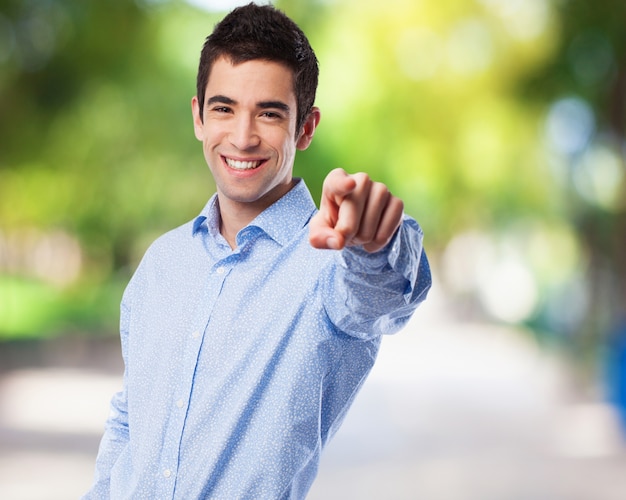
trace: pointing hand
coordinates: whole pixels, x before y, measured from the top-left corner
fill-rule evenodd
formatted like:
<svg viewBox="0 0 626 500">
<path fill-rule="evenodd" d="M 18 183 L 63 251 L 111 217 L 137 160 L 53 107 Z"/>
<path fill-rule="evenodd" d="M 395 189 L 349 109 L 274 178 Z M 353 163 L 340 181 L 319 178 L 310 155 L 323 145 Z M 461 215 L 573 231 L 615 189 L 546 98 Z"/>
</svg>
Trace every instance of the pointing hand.
<svg viewBox="0 0 626 500">
<path fill-rule="evenodd" d="M 383 248 L 391 239 L 400 225 L 404 206 L 402 200 L 392 195 L 385 184 L 371 181 L 366 173 L 348 174 L 343 169 L 337 169 L 330 172 L 324 181 L 319 212 L 311 219 L 309 239 L 313 247 L 323 249 L 341 249 L 345 246 L 353 246 L 362 245 L 367 252 L 374 252 Z"/>
</svg>

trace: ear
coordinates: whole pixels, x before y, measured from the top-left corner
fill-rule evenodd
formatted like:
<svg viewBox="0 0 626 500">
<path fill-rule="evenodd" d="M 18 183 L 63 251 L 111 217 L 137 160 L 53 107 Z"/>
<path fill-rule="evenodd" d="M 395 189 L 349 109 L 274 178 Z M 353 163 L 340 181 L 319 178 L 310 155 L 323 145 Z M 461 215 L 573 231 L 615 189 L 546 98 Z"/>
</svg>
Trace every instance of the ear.
<svg viewBox="0 0 626 500">
<path fill-rule="evenodd" d="M 204 132 L 203 123 L 202 119 L 200 115 L 200 105 L 197 96 L 194 96 L 191 101 L 192 113 L 193 118 L 194 128 L 195 137 L 200 141 L 202 141 L 204 137 Z"/>
<path fill-rule="evenodd" d="M 319 108 L 313 107 L 304 124 L 303 125 L 302 130 L 296 142 L 296 148 L 300 150 L 304 150 L 308 148 L 313 138 L 316 129 L 320 121 L 321 116 Z"/>
</svg>

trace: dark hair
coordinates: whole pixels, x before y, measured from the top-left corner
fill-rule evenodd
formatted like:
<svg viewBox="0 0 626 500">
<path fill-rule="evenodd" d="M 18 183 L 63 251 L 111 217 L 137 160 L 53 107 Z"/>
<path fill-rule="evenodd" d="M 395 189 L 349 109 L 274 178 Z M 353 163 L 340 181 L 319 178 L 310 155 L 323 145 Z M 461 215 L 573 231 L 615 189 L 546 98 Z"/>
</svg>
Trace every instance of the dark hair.
<svg viewBox="0 0 626 500">
<path fill-rule="evenodd" d="M 199 103 L 201 120 L 203 113 L 206 87 L 212 66 L 219 57 L 225 57 L 235 64 L 258 59 L 278 62 L 286 65 L 293 72 L 294 88 L 297 104 L 296 134 L 300 131 L 314 104 L 319 72 L 317 58 L 306 37 L 300 28 L 282 12 L 270 5 L 261 6 L 251 3 L 235 9 L 216 25 L 211 35 L 206 38 L 201 54 L 197 78 L 197 96 Z"/>
</svg>

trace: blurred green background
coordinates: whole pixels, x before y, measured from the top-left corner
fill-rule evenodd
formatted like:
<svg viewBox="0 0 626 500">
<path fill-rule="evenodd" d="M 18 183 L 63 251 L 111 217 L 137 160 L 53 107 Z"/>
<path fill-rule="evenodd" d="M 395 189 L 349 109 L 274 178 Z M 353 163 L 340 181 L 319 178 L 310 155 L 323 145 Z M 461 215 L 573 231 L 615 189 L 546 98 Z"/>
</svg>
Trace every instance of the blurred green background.
<svg viewBox="0 0 626 500">
<path fill-rule="evenodd" d="M 522 325 L 544 345 L 567 352 L 582 370 L 595 372 L 611 347 L 619 344 L 626 311 L 626 212 L 625 148 L 626 104 L 626 3 L 612 0 L 287 0 L 275 2 L 306 31 L 320 59 L 321 77 L 317 103 L 322 111 L 322 122 L 312 147 L 297 158 L 296 174 L 305 178 L 317 198 L 326 172 L 336 167 L 366 172 L 389 185 L 423 226 L 437 287 L 443 289 L 450 315 L 462 321 L 486 321 Z M 0 5 L 0 342 L 74 334 L 116 336 L 120 293 L 149 243 L 159 234 L 194 217 L 215 189 L 192 129 L 190 99 L 194 95 L 197 60 L 204 38 L 233 2 L 155 0 L 1 0 Z"/>
</svg>

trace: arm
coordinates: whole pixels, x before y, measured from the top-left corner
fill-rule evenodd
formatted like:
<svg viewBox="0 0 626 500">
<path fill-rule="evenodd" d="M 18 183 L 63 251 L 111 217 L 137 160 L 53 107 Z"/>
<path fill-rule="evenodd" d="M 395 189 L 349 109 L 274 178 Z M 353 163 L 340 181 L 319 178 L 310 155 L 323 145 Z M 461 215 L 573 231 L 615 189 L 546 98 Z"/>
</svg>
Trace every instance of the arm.
<svg viewBox="0 0 626 500">
<path fill-rule="evenodd" d="M 423 234 L 417 223 L 411 218 L 403 215 L 403 202 L 390 194 L 385 184 L 371 182 L 365 174 L 348 175 L 343 170 L 335 170 L 329 174 L 324 183 L 320 210 L 312 220 L 310 226 L 310 243 L 317 248 L 343 249 L 337 255 L 339 261 L 332 271 L 333 275 L 325 279 L 326 288 L 325 304 L 334 304 L 326 309 L 331 320 L 343 332 L 360 337 L 369 337 L 385 333 L 393 333 L 404 326 L 419 303 L 424 300 L 431 283 L 430 269 L 422 245 Z"/>
<path fill-rule="evenodd" d="M 124 379 L 123 390 L 113 396 L 110 406 L 110 413 L 105 425 L 105 431 L 100 443 L 95 470 L 94 481 L 90 489 L 83 498 L 83 500 L 97 500 L 110 497 L 110 473 L 119 456 L 129 441 L 127 405 L 126 384 L 126 373 Z M 126 342 L 128 333 L 129 311 L 124 299 L 121 306 L 121 313 L 120 328 L 123 354 L 125 352 Z"/>
</svg>

